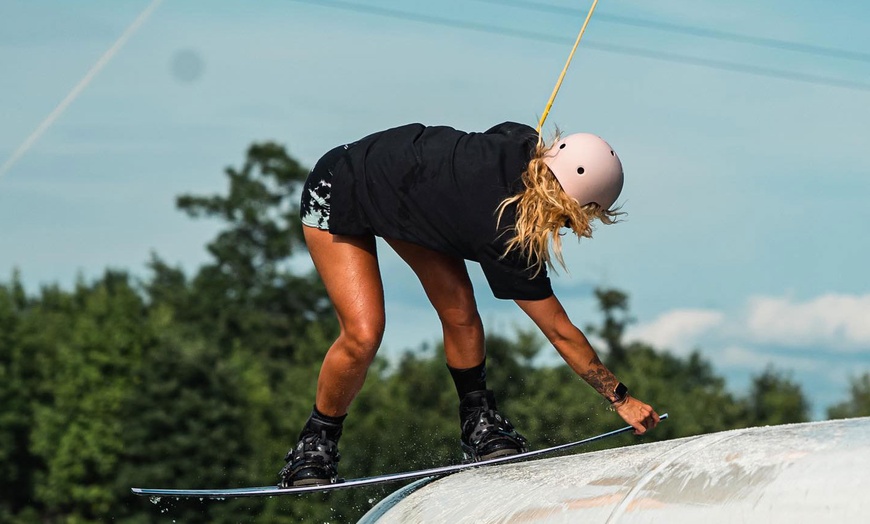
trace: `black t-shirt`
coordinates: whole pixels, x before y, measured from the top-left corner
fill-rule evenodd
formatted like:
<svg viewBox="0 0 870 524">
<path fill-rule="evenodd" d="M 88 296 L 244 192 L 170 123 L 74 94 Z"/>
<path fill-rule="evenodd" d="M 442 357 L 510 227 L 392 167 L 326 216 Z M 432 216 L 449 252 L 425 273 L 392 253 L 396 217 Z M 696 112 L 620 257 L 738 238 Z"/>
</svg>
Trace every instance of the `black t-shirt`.
<svg viewBox="0 0 870 524">
<path fill-rule="evenodd" d="M 329 225 L 330 232 L 337 234 L 373 234 L 384 238 L 401 240 L 479 263 L 496 298 L 534 300 L 546 298 L 553 294 L 545 267 L 534 277 L 524 256 L 514 250 L 503 257 L 515 220 L 515 206 L 506 207 L 499 227 L 497 223 L 497 207 L 507 197 L 521 192 L 523 188 L 521 177 L 533 153 L 538 137 L 534 128 L 508 121 L 482 133 L 468 133 L 444 126 L 433 127 L 411 124 L 373 134 L 348 145 L 332 170 L 333 175 Z"/>
</svg>

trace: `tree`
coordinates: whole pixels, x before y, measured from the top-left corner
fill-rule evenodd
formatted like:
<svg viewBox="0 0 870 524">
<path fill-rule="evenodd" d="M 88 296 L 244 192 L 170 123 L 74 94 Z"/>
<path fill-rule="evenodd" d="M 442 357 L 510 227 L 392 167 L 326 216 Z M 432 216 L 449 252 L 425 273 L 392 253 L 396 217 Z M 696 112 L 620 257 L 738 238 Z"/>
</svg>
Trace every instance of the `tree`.
<svg viewBox="0 0 870 524">
<path fill-rule="evenodd" d="M 32 402 L 33 422 L 30 434 L 30 450 L 43 466 L 34 473 L 34 498 L 42 504 L 47 515 L 68 515 L 81 522 L 96 521 L 108 513 L 116 498 L 109 486 L 116 473 L 121 451 L 122 424 L 119 416 L 121 403 L 133 386 L 130 376 L 137 369 L 142 350 L 149 341 L 142 323 L 144 304 L 124 273 L 107 271 L 103 278 L 89 286 L 80 281 L 74 294 L 66 294 L 53 290 L 44 291 L 38 325 L 28 326 L 21 344 L 30 350 L 40 364 L 34 366 L 38 379 L 37 394 Z"/>
<path fill-rule="evenodd" d="M 745 400 L 747 421 L 749 426 L 770 425 L 804 422 L 809 421 L 809 403 L 798 384 L 793 381 L 786 373 L 768 367 L 765 371 L 753 378 L 748 395 Z"/>
<path fill-rule="evenodd" d="M 708 433 L 728 429 L 746 426 L 743 404 L 727 390 L 725 379 L 716 374 L 711 364 L 697 350 L 684 358 L 640 342 L 634 342 L 627 347 L 627 362 L 619 372 L 619 378 L 629 385 L 631 392 L 639 398 L 649 402 L 660 413 L 669 413 L 672 418 L 658 427 L 650 437 L 656 440 Z"/>
<path fill-rule="evenodd" d="M 313 273 L 298 275 L 293 269 L 290 259 L 304 247 L 298 201 L 301 185 L 309 173 L 278 144 L 269 142 L 250 145 L 242 168 L 226 168 L 230 188 L 226 195 L 200 196 L 185 195 L 178 198 L 177 206 L 193 218 L 205 217 L 221 219 L 227 226 L 206 246 L 214 260 L 201 268 L 190 284 L 189 292 L 178 296 L 161 293 L 162 298 L 174 299 L 178 318 L 201 324 L 223 349 L 230 349 L 242 338 L 252 351 L 283 359 L 317 359 L 311 354 L 302 354 L 306 347 L 304 333 L 308 324 L 315 322 L 334 322 L 330 304 L 320 281 Z M 156 282 L 182 283 L 178 275 L 156 259 L 152 263 Z"/>
<path fill-rule="evenodd" d="M 190 338 L 176 330 L 169 318 L 156 315 L 149 319 L 157 335 L 156 343 L 145 352 L 140 370 L 130 378 L 136 387 L 123 401 L 120 418 L 123 430 L 119 440 L 123 446 L 113 484 L 115 493 L 124 495 L 114 509 L 114 519 L 123 522 L 141 511 L 142 499 L 130 494 L 129 487 L 136 486 L 190 487 L 195 486 L 233 487 L 263 483 L 262 472 L 256 469 L 257 445 L 262 443 L 268 429 L 260 418 L 263 409 L 261 397 L 266 377 L 258 362 L 244 355 L 225 356 L 216 348 L 200 339 Z M 196 501 L 184 501 L 162 509 L 178 522 L 237 522 L 249 517 L 238 502 L 227 504 L 203 504 Z"/>
<path fill-rule="evenodd" d="M 22 318 L 29 304 L 16 271 L 10 284 L 0 286 L 0 407 L 0 503 L 0 521 L 7 521 L 25 507 L 33 492 L 33 472 L 38 468 L 38 461 L 28 447 L 31 426 L 33 422 L 31 403 L 36 392 L 32 377 L 33 357 L 23 349 L 20 340 Z"/>
<path fill-rule="evenodd" d="M 829 407 L 827 411 L 827 415 L 829 419 L 842 418 L 861 417 L 870 416 L 870 372 L 866 372 L 859 377 L 855 377 L 850 380 L 850 398 L 842 402 Z"/>
<path fill-rule="evenodd" d="M 628 313 L 629 309 L 628 294 L 616 289 L 596 288 L 594 293 L 604 317 L 602 327 L 590 326 L 586 328 L 591 335 L 596 335 L 603 339 L 606 344 L 607 354 L 604 360 L 607 366 L 615 369 L 624 364 L 627 358 L 627 352 L 623 340 L 623 336 L 626 328 L 633 320 Z"/>
</svg>

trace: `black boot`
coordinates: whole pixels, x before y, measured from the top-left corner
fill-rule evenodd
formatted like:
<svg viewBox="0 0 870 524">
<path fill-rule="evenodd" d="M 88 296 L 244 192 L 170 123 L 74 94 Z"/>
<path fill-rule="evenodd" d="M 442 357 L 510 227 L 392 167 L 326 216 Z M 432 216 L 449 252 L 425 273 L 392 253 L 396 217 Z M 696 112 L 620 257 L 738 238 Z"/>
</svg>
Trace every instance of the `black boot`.
<svg viewBox="0 0 870 524">
<path fill-rule="evenodd" d="M 337 482 L 337 465 L 340 459 L 340 455 L 338 451 L 338 443 L 342 430 L 341 422 L 345 417 L 325 417 L 315 409 L 301 433 L 298 442 L 294 448 L 289 451 L 285 457 L 286 464 L 279 473 L 280 480 L 278 486 L 282 488 L 287 488 L 295 486 L 308 486 L 329 484 Z"/>
<path fill-rule="evenodd" d="M 528 451 L 528 442 L 523 436 L 516 432 L 511 423 L 497 411 L 495 399 L 492 390 L 470 392 L 460 401 L 461 439 L 461 444 L 465 457 L 465 462 L 476 462 L 493 458 L 521 453 Z"/>
</svg>

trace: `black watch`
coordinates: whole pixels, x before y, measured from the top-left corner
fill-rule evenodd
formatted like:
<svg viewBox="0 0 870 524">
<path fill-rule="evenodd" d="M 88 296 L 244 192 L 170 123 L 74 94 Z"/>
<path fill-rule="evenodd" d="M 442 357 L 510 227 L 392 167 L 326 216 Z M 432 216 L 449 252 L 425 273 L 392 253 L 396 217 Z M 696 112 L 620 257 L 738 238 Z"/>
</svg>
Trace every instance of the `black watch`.
<svg viewBox="0 0 870 524">
<path fill-rule="evenodd" d="M 628 395 L 628 389 L 626 385 L 620 382 L 619 382 L 612 394 L 612 398 L 610 400 L 611 404 L 619 403 L 625 400 Z"/>
</svg>

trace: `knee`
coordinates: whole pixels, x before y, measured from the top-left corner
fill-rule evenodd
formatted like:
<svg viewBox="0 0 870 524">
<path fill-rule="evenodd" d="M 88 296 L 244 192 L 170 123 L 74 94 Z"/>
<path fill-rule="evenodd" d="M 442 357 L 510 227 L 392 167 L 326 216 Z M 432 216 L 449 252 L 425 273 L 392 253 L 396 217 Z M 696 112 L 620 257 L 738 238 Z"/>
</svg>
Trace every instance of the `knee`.
<svg viewBox="0 0 870 524">
<path fill-rule="evenodd" d="M 343 327 L 341 335 L 343 349 L 348 357 L 357 362 L 367 365 L 372 361 L 381 343 L 384 331 L 384 323 L 383 319 L 376 319 L 362 322 L 354 322 Z"/>
<path fill-rule="evenodd" d="M 452 307 L 438 312 L 442 326 L 446 329 L 482 329 L 482 322 L 479 313 L 472 303 L 472 307 Z"/>
</svg>

